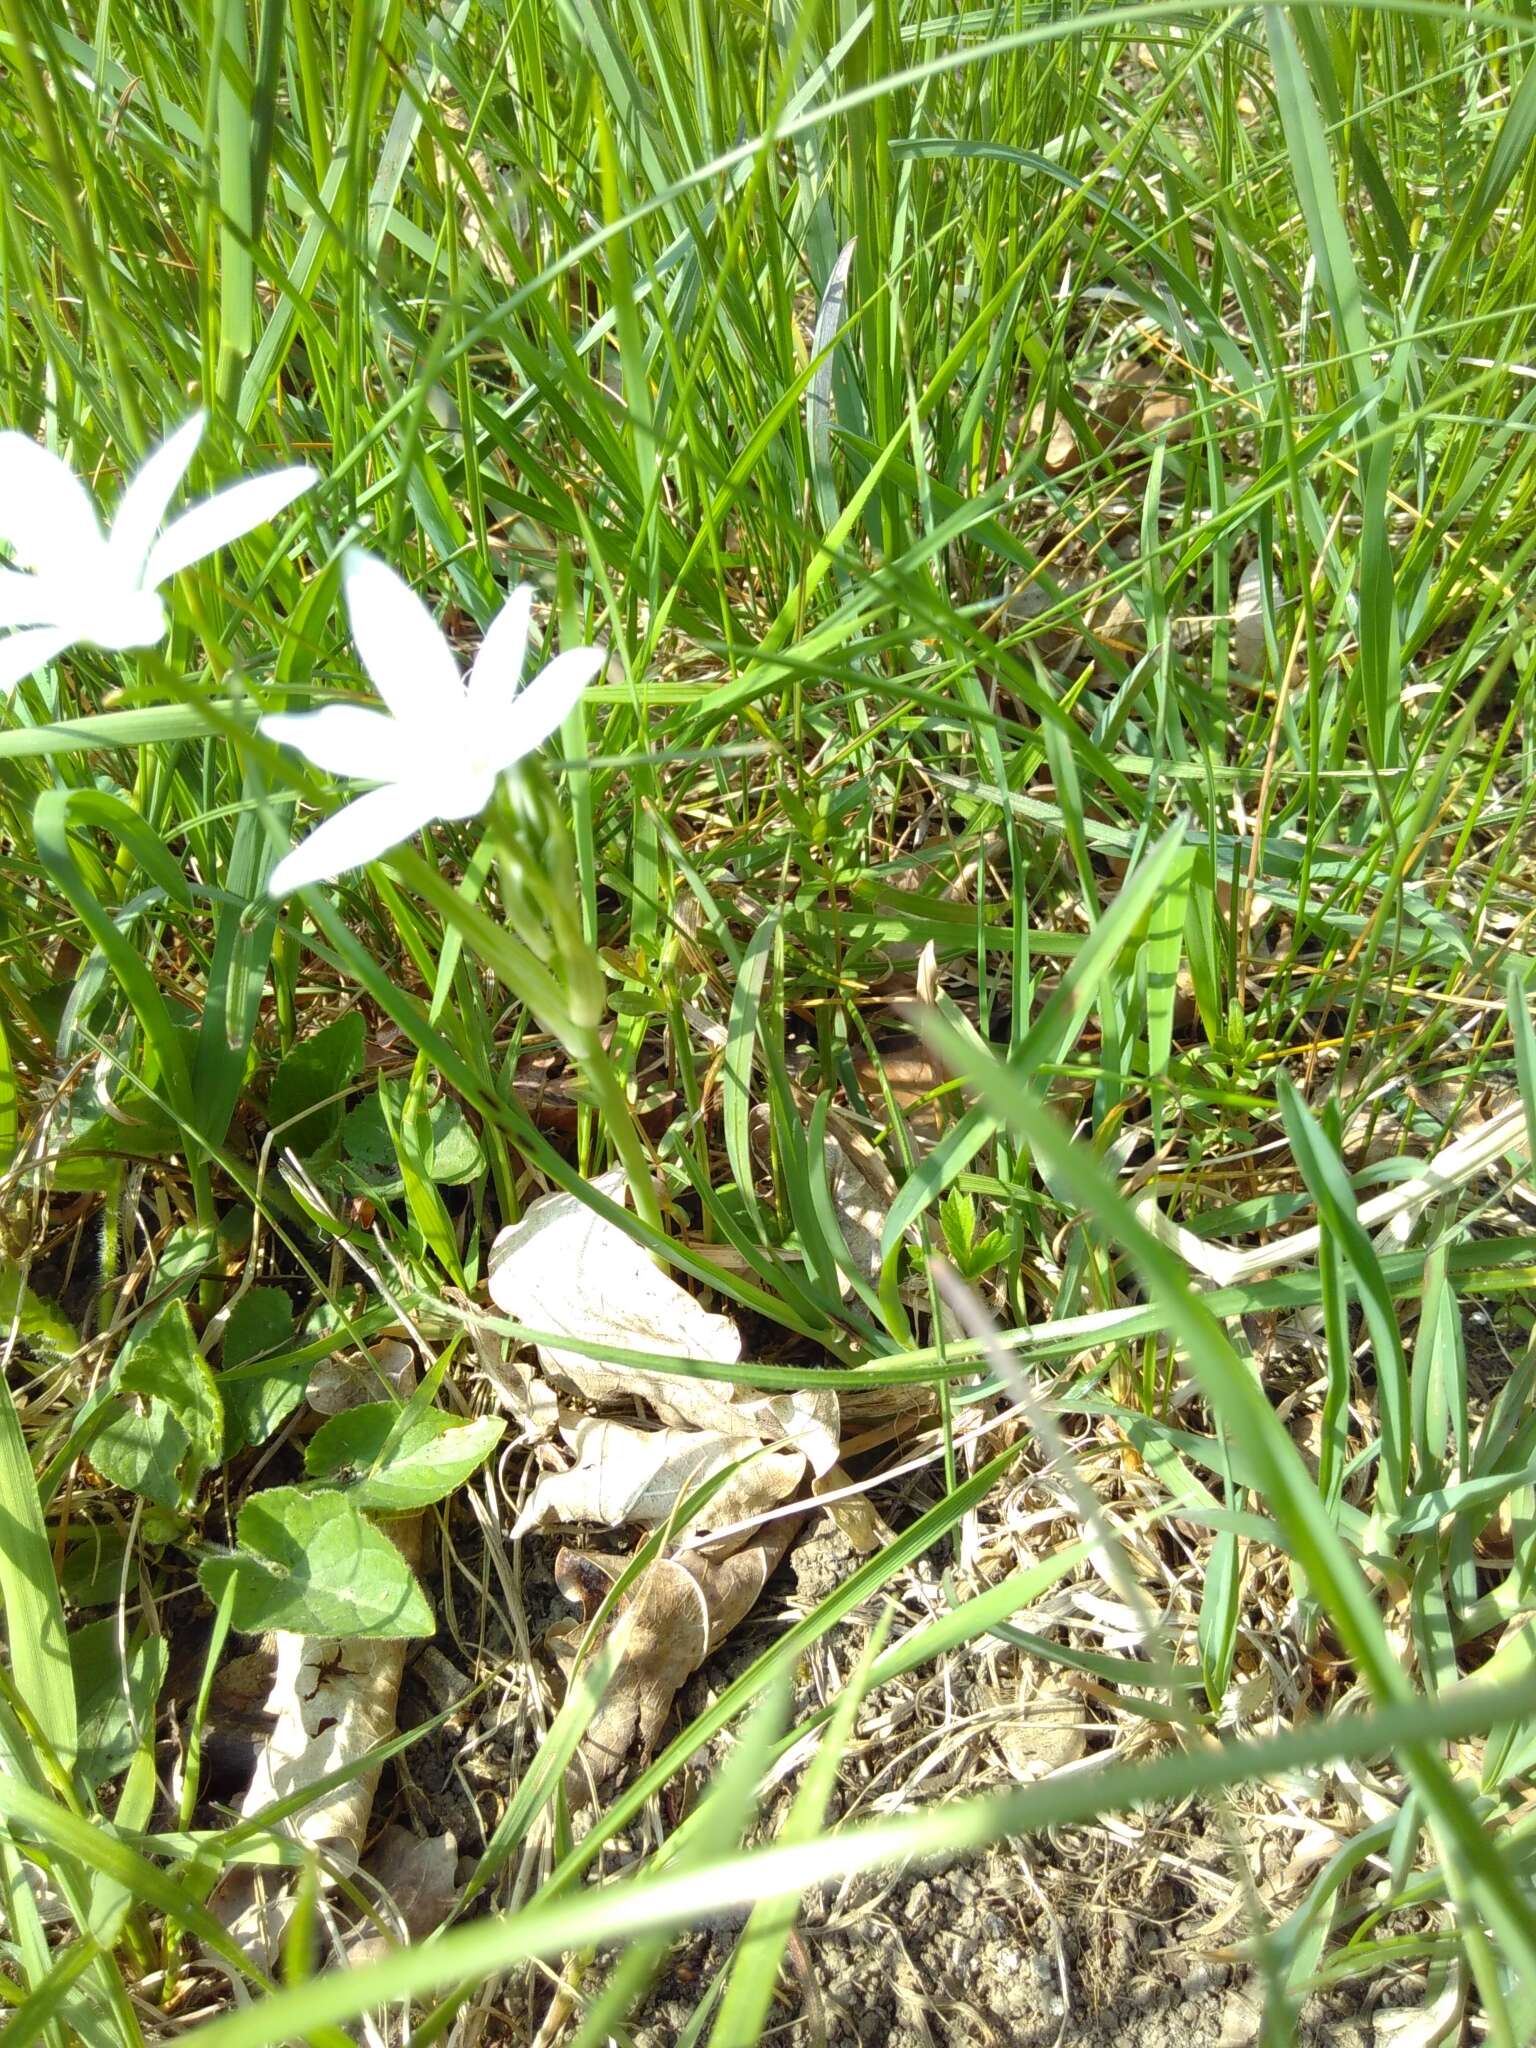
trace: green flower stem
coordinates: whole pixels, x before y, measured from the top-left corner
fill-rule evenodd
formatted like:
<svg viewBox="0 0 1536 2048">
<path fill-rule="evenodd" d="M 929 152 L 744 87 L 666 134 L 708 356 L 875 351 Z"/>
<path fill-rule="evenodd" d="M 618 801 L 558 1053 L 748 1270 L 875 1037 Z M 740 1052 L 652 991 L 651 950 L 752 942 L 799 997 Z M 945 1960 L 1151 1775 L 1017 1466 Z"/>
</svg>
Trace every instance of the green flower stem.
<svg viewBox="0 0 1536 2048">
<path fill-rule="evenodd" d="M 561 887 L 564 870 L 575 876 L 570 843 L 552 793 L 541 778 L 525 780 L 522 794 L 532 798 L 532 816 L 519 817 L 500 793 L 491 805 L 489 824 L 508 899 L 519 905 L 518 925 L 526 927 L 532 905 L 544 914 L 553 944 L 548 965 L 517 930 L 510 930 L 467 899 L 411 847 L 389 854 L 388 863 L 417 897 L 434 908 L 472 954 L 493 971 L 545 1029 L 557 1038 L 580 1072 L 628 1182 L 638 1217 L 660 1235 L 664 1228 L 645 1141 L 627 1093 L 600 1033 L 607 999 L 600 965 L 579 924 L 579 901 L 574 886 Z"/>
</svg>

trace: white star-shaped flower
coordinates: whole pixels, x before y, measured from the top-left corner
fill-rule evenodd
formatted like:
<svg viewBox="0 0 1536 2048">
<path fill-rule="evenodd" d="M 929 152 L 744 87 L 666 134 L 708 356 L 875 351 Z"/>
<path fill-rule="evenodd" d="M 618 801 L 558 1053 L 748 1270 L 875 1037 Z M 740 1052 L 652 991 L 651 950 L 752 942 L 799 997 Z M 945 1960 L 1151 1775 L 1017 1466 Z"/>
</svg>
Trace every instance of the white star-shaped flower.
<svg viewBox="0 0 1536 2048">
<path fill-rule="evenodd" d="M 470 818 L 484 810 L 502 773 L 534 750 L 558 728 L 607 658 L 602 650 L 583 645 L 563 652 L 519 689 L 527 649 L 533 591 L 525 585 L 515 590 L 488 629 L 466 680 L 445 637 L 422 602 L 388 567 L 360 550 L 350 550 L 343 563 L 343 582 L 352 630 L 362 661 L 384 700 L 385 710 L 336 703 L 311 713 L 267 715 L 258 729 L 331 773 L 379 785 L 324 821 L 275 867 L 267 887 L 275 897 L 367 864 L 434 821 Z"/>
<path fill-rule="evenodd" d="M 0 627 L 11 629 L 0 642 L 0 690 L 4 692 L 78 642 L 117 652 L 156 644 L 164 637 L 169 621 L 157 588 L 175 574 L 275 516 L 318 479 L 308 466 L 291 467 L 230 485 L 178 517 L 161 532 L 171 500 L 194 458 L 207 418 L 198 412 L 152 453 L 124 490 L 109 533 L 104 533 L 93 499 L 64 462 L 23 433 L 0 431 L 0 541 L 11 549 L 15 564 L 0 564 Z"/>
</svg>

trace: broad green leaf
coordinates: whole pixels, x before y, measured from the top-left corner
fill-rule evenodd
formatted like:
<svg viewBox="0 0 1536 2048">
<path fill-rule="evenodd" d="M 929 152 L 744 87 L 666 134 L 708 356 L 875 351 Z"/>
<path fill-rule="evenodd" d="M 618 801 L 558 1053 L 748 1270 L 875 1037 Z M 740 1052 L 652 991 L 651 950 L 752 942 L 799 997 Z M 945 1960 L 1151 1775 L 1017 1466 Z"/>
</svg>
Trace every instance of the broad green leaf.
<svg viewBox="0 0 1536 2048">
<path fill-rule="evenodd" d="M 189 1461 L 190 1438 L 166 1402 L 151 1397 L 142 1410 L 129 1403 L 95 1435 L 89 1449 L 90 1460 L 102 1477 L 112 1484 L 162 1508 L 175 1512 L 182 1506 L 185 1495 L 183 1472 Z"/>
<path fill-rule="evenodd" d="M 225 1416 L 225 1456 L 266 1442 L 303 1400 L 310 1368 L 302 1362 L 277 1364 L 268 1372 L 250 1369 L 265 1355 L 282 1351 L 292 1343 L 294 1320 L 291 1300 L 284 1289 L 258 1285 L 247 1290 L 235 1304 L 225 1330 L 221 1355 L 222 1371 L 216 1376 Z"/>
<path fill-rule="evenodd" d="M 340 1494 L 279 1487 L 255 1495 L 242 1507 L 237 1524 L 238 1552 L 204 1559 L 198 1578 L 216 1601 L 232 1576 L 236 1584 L 232 1626 L 254 1635 L 276 1629 L 306 1635 L 406 1637 L 430 1636 L 436 1626 L 432 1612 L 404 1558 L 386 1534 L 372 1525 L 353 1502 Z"/>
<path fill-rule="evenodd" d="M 342 1128 L 342 1149 L 348 1163 L 360 1169 L 359 1184 L 376 1197 L 386 1199 L 403 1194 L 405 1183 L 395 1142 L 391 1134 L 391 1116 L 398 1117 L 406 1102 L 408 1082 L 397 1075 L 381 1082 L 380 1087 L 347 1113 Z M 465 1112 L 454 1098 L 443 1094 L 424 1109 L 428 1129 L 427 1170 L 437 1186 L 456 1186 L 470 1183 L 485 1169 L 484 1151 Z"/>
<path fill-rule="evenodd" d="M 367 1403 L 327 1419 L 306 1447 L 306 1470 L 313 1479 L 347 1485 L 347 1498 L 358 1506 L 382 1513 L 402 1513 L 428 1506 L 448 1496 L 474 1472 L 504 1434 L 504 1424 L 496 1418 L 460 1419 L 429 1407 L 412 1414 L 391 1402 Z"/>
<path fill-rule="evenodd" d="M 165 1242 L 156 1266 L 156 1291 L 185 1290 L 192 1282 L 208 1272 L 219 1254 L 218 1234 L 214 1227 L 184 1226 L 172 1232 Z"/>
<path fill-rule="evenodd" d="M 110 1616 L 78 1628 L 71 1635 L 70 1648 L 79 1721 L 79 1772 L 92 1790 L 127 1766 L 146 1727 L 153 1725 L 155 1706 L 168 1669 L 169 1647 L 163 1636 L 151 1635 L 128 1641 L 125 1667 L 117 1617 Z"/>
<path fill-rule="evenodd" d="M 0 1258 L 0 1325 L 7 1331 L 14 1329 L 19 1337 L 49 1358 L 65 1358 L 79 1349 L 79 1335 L 69 1320 L 54 1303 L 43 1300 L 26 1284 L 25 1271 L 21 1261 Z"/>
<path fill-rule="evenodd" d="M 281 1063 L 273 1079 L 268 1100 L 268 1120 L 280 1145 L 306 1156 L 322 1153 L 333 1143 L 341 1129 L 344 1111 L 343 1094 L 362 1066 L 365 1038 L 364 1020 L 360 1012 L 353 1009 L 298 1043 Z"/>
</svg>

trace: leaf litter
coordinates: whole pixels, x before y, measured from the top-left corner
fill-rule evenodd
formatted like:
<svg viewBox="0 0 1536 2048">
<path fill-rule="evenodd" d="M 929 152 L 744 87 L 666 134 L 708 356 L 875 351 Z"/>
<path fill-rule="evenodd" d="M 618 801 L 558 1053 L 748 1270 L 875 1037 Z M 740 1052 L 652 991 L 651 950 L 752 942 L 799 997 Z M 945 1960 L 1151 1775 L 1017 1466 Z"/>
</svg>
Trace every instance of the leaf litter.
<svg viewBox="0 0 1536 2048">
<path fill-rule="evenodd" d="M 813 1388 L 765 1394 L 726 1381 L 601 1362 L 546 1342 L 536 1346 L 540 1367 L 567 1400 L 648 1412 L 650 1425 L 560 1408 L 559 1444 L 540 1447 L 550 1464 L 535 1483 L 512 1531 L 514 1539 L 538 1528 L 653 1529 L 671 1523 L 685 1499 L 712 1478 L 729 1475 L 689 1525 L 692 1536 L 729 1527 L 731 1538 L 682 1555 L 657 1557 L 620 1603 L 602 1638 L 617 1654 L 613 1676 L 584 1736 L 572 1778 L 573 1792 L 607 1784 L 652 1749 L 679 1688 L 750 1611 L 798 1531 L 801 1517 L 779 1513 L 756 1528 L 754 1522 L 839 1471 L 841 1418 L 837 1394 Z M 542 1196 L 491 1247 L 488 1286 L 493 1304 L 525 1327 L 599 1347 L 729 1365 L 742 1357 L 741 1332 L 734 1321 L 707 1309 L 624 1232 L 573 1194 Z M 590 1623 L 628 1561 L 566 1547 L 556 1560 L 556 1584 L 583 1617 L 552 1629 L 545 1643 L 569 1680 Z M 623 1200 L 624 1176 L 611 1172 L 592 1184 L 612 1199 Z M 856 1174 L 860 1204 L 869 1205 L 868 1185 Z M 525 1381 L 516 1390 L 521 1405 L 532 1411 Z"/>
</svg>

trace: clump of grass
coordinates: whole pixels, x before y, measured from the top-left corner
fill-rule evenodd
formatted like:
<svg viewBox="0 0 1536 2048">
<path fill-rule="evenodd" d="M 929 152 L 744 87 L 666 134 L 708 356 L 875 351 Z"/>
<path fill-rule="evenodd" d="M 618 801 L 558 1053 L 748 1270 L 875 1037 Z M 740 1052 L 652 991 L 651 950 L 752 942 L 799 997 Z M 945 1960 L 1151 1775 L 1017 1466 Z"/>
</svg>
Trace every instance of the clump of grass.
<svg viewBox="0 0 1536 2048">
<path fill-rule="evenodd" d="M 127 658 L 79 648 L 21 685 L 0 730 L 0 1159 L 4 1196 L 0 1745 L 0 1988 L 17 2040 L 134 2042 L 193 2015 L 214 2044 L 326 2038 L 365 2012 L 443 2039 L 490 2006 L 573 2042 L 619 2034 L 679 1928 L 753 1909 L 688 2036 L 735 2048 L 768 2025 L 797 1897 L 829 1878 L 1127 1811 L 1286 1780 L 1320 1799 L 1343 1762 L 1378 1774 L 1316 1873 L 1245 1933 L 1277 2040 L 1316 1983 L 1447 1972 L 1490 2040 L 1536 2030 L 1536 1941 L 1523 1799 L 1536 1712 L 1530 1669 L 1531 912 L 1528 627 L 1532 69 L 1519 25 L 1452 9 L 1209 15 L 644 4 L 244 9 L 51 11 L 2 0 L 0 414 L 108 490 L 197 400 L 211 415 L 197 482 L 293 460 L 323 476 L 293 513 L 177 579 L 165 645 Z M 522 1480 L 458 1481 L 439 1506 L 435 1620 L 473 1681 L 516 1687 L 520 1762 L 453 1927 L 355 1971 L 314 1967 L 312 1872 L 278 1992 L 234 1945 L 207 1902 L 243 1860 L 303 1861 L 278 1811 L 242 1820 L 187 1779 L 235 1608 L 211 1616 L 195 1576 L 294 1452 L 282 1433 L 319 1358 L 408 1328 L 459 1420 L 487 1398 L 465 1342 L 523 1341 L 478 1313 L 490 1238 L 544 1187 L 587 1188 L 615 1154 L 643 1201 L 609 1214 L 742 1318 L 747 1386 L 834 1388 L 858 1416 L 875 1548 L 735 1672 L 574 1829 L 566 1776 L 603 1676 L 551 1690 L 493 1509 Z M 337 795 L 258 736 L 257 715 L 365 690 L 337 603 L 343 552 L 361 539 L 421 592 L 466 652 L 525 579 L 548 645 L 605 644 L 607 671 L 560 732 L 554 777 L 282 908 L 265 894 L 274 861 Z M 997 1632 L 1046 1675 L 1084 1680 L 1107 1764 L 1045 1781 L 837 1827 L 838 1777 L 889 1686 L 932 1667 L 960 1684 Z M 119 1389 L 173 1409 L 151 1334 L 175 1329 L 185 1389 L 213 1364 L 219 1429 L 127 1453 Z M 894 1189 L 870 1261 L 849 1250 L 825 1162 L 832 1111 L 878 1155 Z M 1049 1546 L 1001 1568 L 1010 1488 L 1046 1505 Z M 925 1558 L 945 1573 L 946 1604 L 864 1631 Z M 583 973 L 579 1037 L 545 1004 L 552 931 Z M 824 1708 L 792 1690 L 800 1659 L 839 1643 L 847 1693 Z M 1060 1583 L 1136 1616 L 1124 1641 L 1043 1603 Z M 1425 1166 L 1481 1124 L 1499 1139 L 1462 1174 Z M 778 1841 L 742 1847 L 761 1788 L 781 1786 Z M 173 1727 L 158 1698 L 173 1656 L 197 1668 Z M 943 1313 L 943 1261 L 970 1281 L 970 1329 Z M 1383 1234 L 1361 1205 L 1429 1175 Z"/>
</svg>

